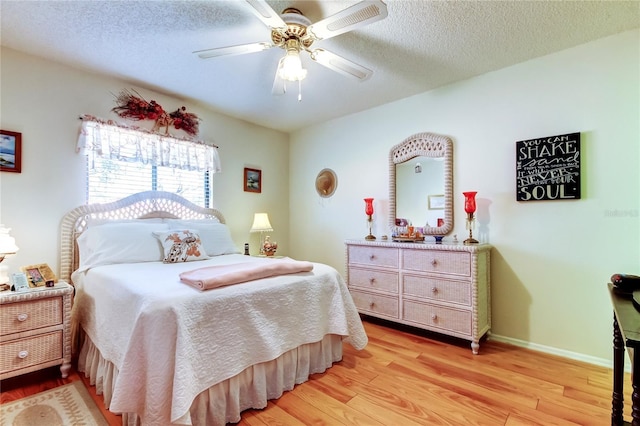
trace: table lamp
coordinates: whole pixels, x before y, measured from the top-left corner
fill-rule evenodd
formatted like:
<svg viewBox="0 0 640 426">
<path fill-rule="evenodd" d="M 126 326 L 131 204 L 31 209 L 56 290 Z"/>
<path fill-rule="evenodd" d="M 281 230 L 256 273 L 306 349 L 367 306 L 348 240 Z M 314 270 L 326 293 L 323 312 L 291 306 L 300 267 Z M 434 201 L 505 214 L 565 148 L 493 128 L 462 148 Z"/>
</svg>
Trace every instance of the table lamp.
<svg viewBox="0 0 640 426">
<path fill-rule="evenodd" d="M 264 254 L 264 233 L 274 231 L 270 223 L 267 213 L 254 213 L 254 219 L 253 224 L 249 232 L 260 232 L 260 254 Z"/>
<path fill-rule="evenodd" d="M 15 243 L 15 239 L 12 237 L 10 235 L 11 228 L 6 228 L 4 225 L 0 224 L 0 285 L 9 283 L 9 278 L 7 272 L 8 268 L 1 264 L 4 259 L 7 255 L 11 255 L 16 253 L 19 249 Z"/>
</svg>

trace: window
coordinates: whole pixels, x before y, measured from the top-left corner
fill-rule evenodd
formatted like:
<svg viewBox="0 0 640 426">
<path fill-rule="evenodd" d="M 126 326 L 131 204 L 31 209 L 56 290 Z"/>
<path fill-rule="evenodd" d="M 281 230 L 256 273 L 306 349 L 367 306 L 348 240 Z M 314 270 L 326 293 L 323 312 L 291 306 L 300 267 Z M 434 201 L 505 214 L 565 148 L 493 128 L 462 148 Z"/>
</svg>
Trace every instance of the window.
<svg viewBox="0 0 640 426">
<path fill-rule="evenodd" d="M 87 160 L 87 193 L 86 200 L 88 204 L 112 202 L 131 194 L 143 191 L 156 190 L 171 192 L 182 196 L 195 204 L 205 207 L 210 207 L 209 172 L 183 170 L 167 167 L 146 165 L 141 163 L 131 163 L 97 157 L 90 166 Z"/>
<path fill-rule="evenodd" d="M 82 130 L 78 143 L 78 149 L 87 155 L 87 203 L 101 203 L 110 202 L 141 191 L 156 190 L 177 193 L 195 204 L 205 207 L 210 207 L 210 174 L 221 171 L 216 146 L 164 136 L 95 119 L 83 122 Z"/>
</svg>

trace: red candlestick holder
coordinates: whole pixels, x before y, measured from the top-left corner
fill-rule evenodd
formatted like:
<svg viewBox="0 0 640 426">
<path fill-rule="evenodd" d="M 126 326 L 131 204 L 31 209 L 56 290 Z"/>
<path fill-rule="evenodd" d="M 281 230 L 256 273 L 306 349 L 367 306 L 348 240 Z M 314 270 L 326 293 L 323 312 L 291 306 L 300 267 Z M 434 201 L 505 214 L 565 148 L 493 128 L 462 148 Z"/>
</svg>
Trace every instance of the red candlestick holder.
<svg viewBox="0 0 640 426">
<path fill-rule="evenodd" d="M 367 240 L 376 240 L 376 237 L 372 234 L 371 230 L 372 226 L 372 216 L 374 212 L 373 203 L 374 198 L 366 198 L 364 199 L 365 203 L 365 214 L 368 215 L 368 219 L 369 233 L 365 238 Z"/>
<path fill-rule="evenodd" d="M 474 214 L 476 210 L 476 202 L 475 197 L 478 192 L 475 191 L 462 192 L 465 197 L 465 202 L 464 207 L 467 214 L 466 227 L 469 232 L 469 238 L 463 241 L 463 244 L 467 245 L 480 243 L 472 237 L 472 231 L 474 226 L 475 220 Z"/>
</svg>

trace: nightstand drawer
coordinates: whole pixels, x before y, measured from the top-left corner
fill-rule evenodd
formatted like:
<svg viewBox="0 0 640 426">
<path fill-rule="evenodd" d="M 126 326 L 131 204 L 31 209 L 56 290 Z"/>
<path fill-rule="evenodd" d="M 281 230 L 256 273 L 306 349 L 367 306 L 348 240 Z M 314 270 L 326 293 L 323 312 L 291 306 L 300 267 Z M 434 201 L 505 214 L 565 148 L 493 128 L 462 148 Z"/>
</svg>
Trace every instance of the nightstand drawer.
<svg viewBox="0 0 640 426">
<path fill-rule="evenodd" d="M 349 287 L 360 287 L 366 289 L 377 290 L 398 294 L 398 272 L 388 272 L 376 270 L 353 268 L 349 268 Z"/>
<path fill-rule="evenodd" d="M 393 248 L 389 248 L 366 246 L 348 246 L 348 252 L 349 264 L 357 264 L 371 266 L 387 267 L 397 269 L 399 265 L 399 260 L 398 249 Z"/>
<path fill-rule="evenodd" d="M 375 294 L 357 291 L 358 290 L 351 290 L 350 293 L 358 310 L 366 313 L 379 314 L 395 318 L 398 318 L 398 298 Z"/>
<path fill-rule="evenodd" d="M 467 307 L 471 305 L 471 283 L 467 281 L 460 281 L 441 279 L 437 279 L 418 275 L 404 274 L 402 281 L 402 292 L 405 296 L 459 304 Z"/>
<path fill-rule="evenodd" d="M 432 272 L 471 277 L 471 253 L 463 252 L 429 251 L 425 250 L 404 250 L 402 253 L 403 265 L 403 269 L 422 272 Z"/>
<path fill-rule="evenodd" d="M 25 301 L 20 303 L 11 303 L 3 304 L 0 310 L 1 335 L 6 335 L 29 330 L 33 330 L 54 325 L 62 324 L 63 320 L 62 296 L 29 301 Z"/>
<path fill-rule="evenodd" d="M 405 300 L 403 306 L 403 319 L 427 326 L 432 329 L 442 329 L 442 332 L 452 332 L 471 336 L 471 311 L 458 310 L 435 305 L 419 303 L 407 300 Z"/>
<path fill-rule="evenodd" d="M 0 374 L 15 370 L 21 369 L 51 361 L 60 360 L 63 358 L 63 334 L 61 330 L 55 332 L 38 335 L 31 337 L 4 342 L 0 346 Z"/>
</svg>

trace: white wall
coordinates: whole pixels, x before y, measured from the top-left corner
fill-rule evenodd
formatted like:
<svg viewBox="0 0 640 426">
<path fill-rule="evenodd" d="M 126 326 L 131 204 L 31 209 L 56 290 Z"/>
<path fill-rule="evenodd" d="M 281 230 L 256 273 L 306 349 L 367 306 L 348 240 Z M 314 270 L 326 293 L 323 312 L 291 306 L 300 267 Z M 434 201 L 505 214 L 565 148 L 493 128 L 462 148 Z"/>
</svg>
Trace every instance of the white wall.
<svg viewBox="0 0 640 426">
<path fill-rule="evenodd" d="M 85 113 L 104 118 L 122 120 L 109 110 L 115 106 L 114 94 L 123 89 L 134 88 L 147 99 L 156 99 L 167 111 L 184 105 L 201 118 L 199 138 L 218 145 L 222 163 L 222 173 L 213 176 L 213 205 L 224 213 L 236 244 L 242 250 L 244 242 L 251 242 L 251 253 L 257 253 L 259 236 L 249 233 L 255 211 L 268 212 L 274 229 L 273 237 L 279 244 L 279 255 L 288 252 L 288 192 L 281 189 L 289 186 L 288 159 L 288 135 L 219 114 L 193 103 L 137 87 L 127 82 L 81 71 L 3 48 L 1 67 L 1 129 L 22 132 L 23 149 L 22 174 L 0 172 L 0 222 L 10 227 L 20 249 L 16 255 L 6 259 L 6 264 L 15 272 L 21 265 L 47 263 L 58 272 L 59 225 L 63 215 L 85 201 L 85 160 L 75 149 L 80 122 L 79 115 Z M 243 192 L 243 167 L 262 169 L 263 175 L 262 194 Z"/>
<path fill-rule="evenodd" d="M 375 197 L 375 234 L 388 234 L 388 149 L 416 132 L 433 132 L 451 137 L 454 142 L 454 232 L 460 238 L 465 232 L 462 191 L 477 190 L 480 241 L 492 243 L 492 284 L 493 334 L 600 360 L 611 359 L 612 311 L 605 285 L 614 272 L 640 273 L 640 47 L 640 32 L 630 31 L 383 106 L 298 131 L 291 136 L 290 167 L 291 177 L 291 211 L 292 253 L 300 257 L 326 262 L 344 273 L 344 238 L 362 238 L 367 234 L 363 197 Z M 515 202 L 515 141 L 581 131 L 582 143 L 581 158 L 582 200 Z M 314 191 L 315 176 L 325 166 L 334 169 L 338 177 L 338 187 L 334 197 L 323 201 Z"/>
</svg>

